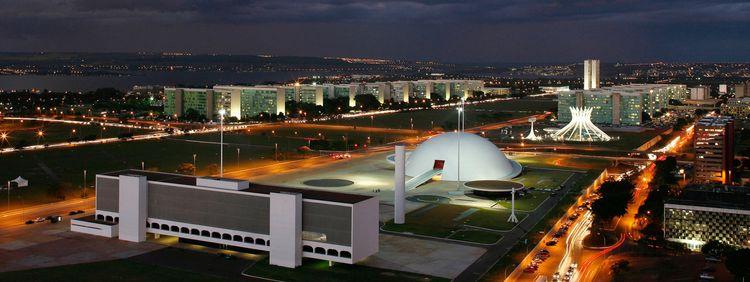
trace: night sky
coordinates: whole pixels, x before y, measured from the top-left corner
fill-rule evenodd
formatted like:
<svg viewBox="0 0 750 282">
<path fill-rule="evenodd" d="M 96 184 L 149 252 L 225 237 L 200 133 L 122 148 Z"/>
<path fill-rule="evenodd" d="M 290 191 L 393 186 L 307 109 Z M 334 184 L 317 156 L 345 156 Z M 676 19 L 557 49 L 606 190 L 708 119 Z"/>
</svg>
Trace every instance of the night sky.
<svg viewBox="0 0 750 282">
<path fill-rule="evenodd" d="M 505 63 L 546 62 L 577 62 L 589 56 L 610 62 L 675 61 L 750 61 L 750 2 L 730 1 L 478 1 L 463 0 L 365 1 L 324 0 L 292 1 L 287 0 L 253 1 L 123 0 L 114 1 L 96 0 L 65 1 L 55 0 L 0 0 L 0 51 L 60 51 L 89 52 L 186 51 L 196 53 L 266 54 L 280 55 L 369 57 L 403 59 L 431 59 L 449 62 Z"/>
</svg>

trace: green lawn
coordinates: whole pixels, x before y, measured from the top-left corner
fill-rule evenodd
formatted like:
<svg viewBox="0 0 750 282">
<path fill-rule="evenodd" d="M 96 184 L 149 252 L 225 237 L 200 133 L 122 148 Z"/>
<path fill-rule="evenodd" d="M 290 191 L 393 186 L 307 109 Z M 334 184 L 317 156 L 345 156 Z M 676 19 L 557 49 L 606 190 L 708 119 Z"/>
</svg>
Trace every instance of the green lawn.
<svg viewBox="0 0 750 282">
<path fill-rule="evenodd" d="M 561 184 L 571 176 L 574 172 L 558 170 L 541 169 L 537 168 L 526 167 L 520 175 L 512 179 L 512 181 L 523 183 L 525 187 L 546 190 L 558 188 Z"/>
<path fill-rule="evenodd" d="M 494 232 L 473 228 L 474 227 L 490 229 L 501 231 L 512 229 L 515 224 L 506 222 L 511 212 L 470 207 L 468 206 L 445 204 L 432 204 L 406 214 L 406 224 L 394 224 L 392 221 L 385 224 L 383 229 L 389 231 L 421 235 L 440 238 L 447 238 L 472 242 L 485 243 L 492 243 L 503 237 L 499 234 Z M 522 220 L 526 215 L 522 213 L 517 213 L 518 220 Z"/>
<path fill-rule="evenodd" d="M 196 155 L 197 175 L 204 175 L 209 173 L 208 167 L 219 163 L 218 133 L 210 134 L 193 134 L 155 140 L 132 141 L 90 145 L 82 145 L 66 148 L 16 152 L 0 154 L 0 183 L 21 176 L 29 180 L 30 188 L 18 189 L 11 191 L 11 207 L 18 206 L 21 202 L 39 204 L 62 199 L 57 196 L 80 197 L 83 180 L 83 170 L 87 170 L 87 185 L 91 194 L 95 174 L 131 168 L 140 168 L 143 161 L 146 169 L 168 172 L 174 172 L 181 163 L 193 163 L 193 154 Z M 291 160 L 320 155 L 314 152 L 302 153 L 297 152 L 298 146 L 307 145 L 304 137 L 317 136 L 318 132 L 322 133 L 320 138 L 335 139 L 342 151 L 345 143 L 343 136 L 348 136 L 351 148 L 357 143 L 361 144 L 371 135 L 371 145 L 376 145 L 382 142 L 405 138 L 401 135 L 370 134 L 351 130 L 314 130 L 290 127 L 266 132 L 255 131 L 251 132 L 241 131 L 225 132 L 224 167 L 227 171 L 264 165 L 274 162 L 275 144 L 278 144 L 279 160 Z M 7 205 L 2 204 L 0 211 L 7 209 Z"/>
<path fill-rule="evenodd" d="M 384 127 L 404 129 L 410 129 L 412 124 L 414 129 L 430 130 L 434 127 L 442 127 L 455 128 L 457 116 L 454 108 L 448 109 L 439 109 L 403 112 L 373 116 L 372 119 L 368 117 L 323 121 L 322 123 L 331 124 L 366 126 Z M 557 103 L 553 100 L 549 99 L 522 99 L 520 100 L 512 100 L 466 106 L 465 124 L 467 128 L 497 122 L 544 112 L 556 107 Z"/>
<path fill-rule="evenodd" d="M 270 279 L 285 281 L 393 281 L 450 281 L 448 279 L 398 271 L 374 268 L 358 265 L 352 265 L 335 263 L 332 267 L 329 267 L 328 262 L 314 259 L 303 259 L 302 265 L 294 269 L 270 265 L 269 266 L 267 258 L 255 264 L 246 270 L 243 274 Z"/>
<path fill-rule="evenodd" d="M 549 193 L 545 192 L 536 191 L 532 191 L 524 196 L 517 196 L 515 200 L 515 206 L 516 210 L 521 211 L 531 211 L 535 209 L 544 201 L 549 197 Z M 510 209 L 512 205 L 510 198 L 499 199 L 497 203 L 501 206 L 505 208 Z"/>
<path fill-rule="evenodd" d="M 135 262 L 128 260 L 114 260 L 110 261 L 36 269 L 13 272 L 0 273 L 0 281 L 74 281 L 79 282 L 90 281 L 94 282 L 105 281 L 113 282 L 118 281 L 173 281 L 177 282 L 208 281 L 233 281 L 220 277 L 207 275 L 169 268 Z"/>
<path fill-rule="evenodd" d="M 553 156 L 541 156 L 515 156 L 511 158 L 523 165 L 525 169 L 530 168 L 541 168 L 565 170 L 584 171 L 591 169 L 598 169 L 600 170 L 612 166 L 612 161 L 603 159 L 583 157 Z"/>
<path fill-rule="evenodd" d="M 0 148 L 11 147 L 17 144 L 22 140 L 26 141 L 28 145 L 45 144 L 50 144 L 66 142 L 72 137 L 84 138 L 90 135 L 96 136 L 97 139 L 102 137 L 106 138 L 115 137 L 122 133 L 142 134 L 154 131 L 116 127 L 104 127 L 89 125 L 80 125 L 50 122 L 9 120 L 0 122 L 0 132 L 6 133 L 8 137 L 7 141 L 1 141 Z M 37 134 L 40 131 L 44 133 L 41 137 Z"/>
</svg>

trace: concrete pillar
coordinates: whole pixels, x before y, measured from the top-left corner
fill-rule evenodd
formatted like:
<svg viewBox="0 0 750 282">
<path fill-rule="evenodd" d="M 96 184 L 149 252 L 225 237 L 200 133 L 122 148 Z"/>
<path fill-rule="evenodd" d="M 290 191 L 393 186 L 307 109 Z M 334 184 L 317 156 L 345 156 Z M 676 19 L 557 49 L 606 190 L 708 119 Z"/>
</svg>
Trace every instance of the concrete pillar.
<svg viewBox="0 0 750 282">
<path fill-rule="evenodd" d="M 405 223 L 405 147 L 403 144 L 395 145 L 395 167 L 394 180 L 395 184 L 394 191 L 394 224 L 401 224 Z"/>
<path fill-rule="evenodd" d="M 270 193 L 270 213 L 271 215 L 269 229 L 271 243 L 269 264 L 281 266 L 289 268 L 294 268 L 301 265 L 302 253 L 302 195 L 298 193 Z"/>
<path fill-rule="evenodd" d="M 119 175 L 119 182 L 119 239 L 132 242 L 142 242 L 146 240 L 146 231 L 147 205 L 148 204 L 147 193 L 148 185 L 146 176 L 130 175 Z"/>
</svg>

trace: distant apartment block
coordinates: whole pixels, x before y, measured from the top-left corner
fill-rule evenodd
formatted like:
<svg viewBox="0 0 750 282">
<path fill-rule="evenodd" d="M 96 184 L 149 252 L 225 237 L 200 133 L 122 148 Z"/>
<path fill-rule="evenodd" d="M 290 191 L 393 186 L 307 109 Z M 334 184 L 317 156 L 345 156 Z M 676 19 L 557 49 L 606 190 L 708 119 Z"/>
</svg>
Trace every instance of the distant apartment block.
<svg viewBox="0 0 750 282">
<path fill-rule="evenodd" d="M 652 116 L 658 111 L 667 107 L 670 99 L 681 100 L 685 98 L 687 90 L 686 85 L 668 84 L 633 84 L 607 87 L 590 90 L 574 90 L 558 92 L 558 121 L 568 123 L 571 119 L 570 107 L 593 107 L 591 119 L 593 123 L 627 126 L 639 126 L 643 124 L 642 112 Z"/>
<path fill-rule="evenodd" d="M 555 93 L 563 91 L 569 91 L 571 87 L 567 86 L 541 86 L 540 89 L 543 93 L 549 93 L 547 94 Z"/>
<path fill-rule="evenodd" d="M 750 81 L 745 81 L 747 82 L 737 84 L 733 86 L 735 98 L 737 98 L 750 97 Z"/>
<path fill-rule="evenodd" d="M 270 114 L 287 114 L 285 104 L 288 100 L 322 106 L 325 99 L 333 99 L 341 97 L 348 97 L 350 107 L 356 106 L 355 96 L 360 95 L 374 95 L 381 104 L 391 101 L 398 102 L 408 102 L 410 98 L 429 98 L 438 96 L 449 100 L 452 96 L 468 97 L 476 91 L 484 91 L 484 82 L 480 80 L 420 80 L 418 81 L 403 81 L 341 84 L 309 84 L 245 86 L 217 85 L 210 89 L 194 88 L 181 88 L 167 87 L 164 91 L 165 98 L 164 105 L 165 114 L 178 117 L 183 115 L 190 109 L 194 109 L 201 115 L 211 120 L 216 120 L 220 109 L 225 109 L 228 116 L 239 118 L 253 117 L 263 113 Z"/>
<path fill-rule="evenodd" d="M 135 170 L 126 170 L 96 175 L 96 215 L 71 220 L 71 231 L 135 242 L 144 242 L 149 234 L 167 236 L 243 249 L 270 252 L 270 264 L 293 268 L 301 265 L 303 257 L 349 264 L 356 263 L 379 251 L 379 205 L 377 197 L 263 185 L 235 179 L 191 176 Z"/>
<path fill-rule="evenodd" d="M 696 182 L 701 183 L 716 182 L 724 184 L 731 184 L 733 171 L 734 149 L 734 123 L 732 117 L 722 116 L 712 116 L 701 119 L 695 126 L 695 139 L 694 143 L 695 155 L 695 162 L 694 166 Z"/>
<path fill-rule="evenodd" d="M 690 99 L 693 100 L 703 100 L 710 99 L 710 87 L 706 86 L 696 86 L 698 87 L 693 87 L 689 88 L 690 94 Z"/>
<path fill-rule="evenodd" d="M 585 90 L 596 89 L 600 87 L 600 61 L 591 59 L 592 60 L 584 60 L 584 84 L 583 89 Z"/>
<path fill-rule="evenodd" d="M 721 110 L 723 115 L 733 116 L 736 119 L 746 119 L 750 117 L 750 97 L 745 97 L 743 98 L 732 98 L 728 99 L 727 103 L 723 104 Z"/>
<path fill-rule="evenodd" d="M 714 240 L 736 247 L 746 248 L 750 247 L 750 192 L 747 187 L 723 186 L 711 186 L 699 185 L 685 188 L 678 198 L 667 200 L 664 206 L 664 232 L 666 240 L 682 243 L 692 250 L 699 250 L 701 246 L 709 241 Z"/>
</svg>

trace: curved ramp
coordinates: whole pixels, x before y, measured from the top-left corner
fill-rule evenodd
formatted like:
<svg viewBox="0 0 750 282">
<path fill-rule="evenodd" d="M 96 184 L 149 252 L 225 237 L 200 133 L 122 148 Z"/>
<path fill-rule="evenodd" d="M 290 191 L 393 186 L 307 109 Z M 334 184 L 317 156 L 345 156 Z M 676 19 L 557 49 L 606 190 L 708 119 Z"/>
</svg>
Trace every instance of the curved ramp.
<svg viewBox="0 0 750 282">
<path fill-rule="evenodd" d="M 443 170 L 444 169 L 434 169 L 426 171 L 425 172 L 410 179 L 405 183 L 405 187 L 406 191 L 412 190 L 413 189 L 425 183 L 431 179 L 433 177 L 437 175 L 442 174 Z"/>
</svg>

